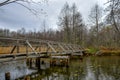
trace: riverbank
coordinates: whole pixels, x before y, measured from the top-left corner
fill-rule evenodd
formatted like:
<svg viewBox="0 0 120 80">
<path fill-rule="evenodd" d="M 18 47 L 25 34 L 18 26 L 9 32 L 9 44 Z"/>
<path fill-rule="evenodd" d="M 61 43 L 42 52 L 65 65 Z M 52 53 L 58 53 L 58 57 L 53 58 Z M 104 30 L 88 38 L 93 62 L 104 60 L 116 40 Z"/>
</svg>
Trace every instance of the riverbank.
<svg viewBox="0 0 120 80">
<path fill-rule="evenodd" d="M 89 48 L 84 51 L 86 51 L 85 55 L 89 55 L 102 56 L 120 56 L 120 49 L 118 48 L 114 49 L 108 48 L 101 49 L 103 48 L 99 49 L 93 48 Z"/>
</svg>

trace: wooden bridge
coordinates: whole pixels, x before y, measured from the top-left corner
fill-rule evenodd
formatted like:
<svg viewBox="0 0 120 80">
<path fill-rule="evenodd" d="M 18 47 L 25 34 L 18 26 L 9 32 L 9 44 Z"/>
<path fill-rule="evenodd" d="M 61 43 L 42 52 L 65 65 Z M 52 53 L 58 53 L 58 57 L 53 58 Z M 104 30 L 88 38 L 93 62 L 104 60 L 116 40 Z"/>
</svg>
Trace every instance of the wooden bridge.
<svg viewBox="0 0 120 80">
<path fill-rule="evenodd" d="M 0 62 L 11 60 L 21 59 L 26 58 L 41 57 L 59 56 L 68 55 L 83 55 L 84 50 L 80 45 L 72 44 L 67 44 L 60 42 L 50 41 L 46 40 L 30 39 L 19 39 L 9 38 L 5 38 L 1 37 L 0 40 Z"/>
<path fill-rule="evenodd" d="M 84 50 L 80 45 L 72 44 L 67 44 L 60 42 L 50 41 L 46 40 L 30 39 L 20 39 L 6 38 L 0 37 L 0 63 L 19 60 L 25 60 L 28 67 L 29 68 L 33 69 L 34 68 L 40 70 L 41 70 L 41 64 L 44 64 L 44 61 L 42 61 L 42 58 L 47 58 L 49 59 L 50 57 L 49 64 L 50 62 L 50 66 L 56 66 L 56 65 L 69 67 L 69 55 L 75 55 L 79 56 L 83 55 Z M 10 73 L 12 72 L 5 72 L 5 80 L 10 80 Z"/>
</svg>

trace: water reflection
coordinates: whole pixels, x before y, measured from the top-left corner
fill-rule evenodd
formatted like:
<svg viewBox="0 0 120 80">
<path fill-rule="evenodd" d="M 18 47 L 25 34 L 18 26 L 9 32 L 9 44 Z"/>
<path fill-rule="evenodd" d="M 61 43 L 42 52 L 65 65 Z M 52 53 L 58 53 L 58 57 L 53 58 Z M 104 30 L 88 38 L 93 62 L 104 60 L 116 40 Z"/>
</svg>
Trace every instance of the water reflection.
<svg viewBox="0 0 120 80">
<path fill-rule="evenodd" d="M 5 80 L 5 74 L 6 72 L 10 72 L 11 80 L 13 80 L 21 76 L 27 75 L 28 74 L 34 71 L 32 70 L 30 70 L 27 68 L 25 60 L 18 60 L 20 61 L 16 61 L 4 62 L 0 63 L 0 80 Z"/>
<path fill-rule="evenodd" d="M 120 80 L 120 64 L 119 60 L 120 62 L 120 57 L 91 57 L 93 58 L 88 58 L 90 59 L 86 61 L 87 65 L 87 72 L 85 80 Z"/>
<path fill-rule="evenodd" d="M 84 58 L 83 62 L 82 63 L 79 59 L 75 60 L 71 60 L 70 65 L 70 67 L 69 68 L 63 67 L 52 67 L 46 70 L 38 72 L 37 75 L 38 73 L 38 77 L 34 78 L 30 78 L 36 80 L 120 80 L 120 57 L 115 56 L 113 57 L 90 57 Z"/>
<path fill-rule="evenodd" d="M 116 56 L 112 57 L 105 57 L 93 58 L 92 61 L 91 60 L 93 66 L 93 70 L 95 71 L 96 80 L 120 80 L 120 57 L 114 57 Z"/>
<path fill-rule="evenodd" d="M 24 77 L 20 77 L 21 76 L 28 74 L 29 74 L 30 78 L 32 80 L 120 80 L 120 57 L 116 56 L 110 56 L 112 57 L 108 56 L 110 57 L 87 57 L 83 59 L 83 61 L 79 60 L 81 59 L 74 60 L 70 60 L 70 66 L 68 67 L 62 67 L 54 66 L 56 67 L 51 67 L 48 65 L 50 63 L 44 64 L 46 65 L 41 65 L 41 68 L 45 66 L 49 66 L 49 67 L 46 67 L 46 69 L 38 70 L 40 71 L 30 74 L 28 73 L 34 72 L 30 70 L 29 70 L 26 65 L 26 62 L 24 61 L 13 61 L 9 63 L 5 62 L 7 63 L 0 63 L 0 80 L 4 80 L 4 73 L 9 71 L 10 73 L 11 71 L 12 77 L 11 75 L 12 80 L 16 78 L 24 79 Z"/>
</svg>

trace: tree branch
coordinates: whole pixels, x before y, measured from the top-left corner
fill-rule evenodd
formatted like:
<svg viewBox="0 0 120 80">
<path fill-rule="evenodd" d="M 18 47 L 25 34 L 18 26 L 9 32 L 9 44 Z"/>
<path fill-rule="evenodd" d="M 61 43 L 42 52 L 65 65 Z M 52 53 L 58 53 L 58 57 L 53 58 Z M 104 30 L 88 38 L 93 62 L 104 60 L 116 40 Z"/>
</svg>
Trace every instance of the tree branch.
<svg viewBox="0 0 120 80">
<path fill-rule="evenodd" d="M 35 5 L 40 5 L 41 1 L 38 1 L 37 2 L 32 0 L 6 0 L 6 1 L 0 3 L 0 7 L 4 6 L 9 4 L 14 3 L 18 4 L 24 7 L 25 8 L 30 11 L 31 13 L 34 14 L 35 16 L 40 15 L 38 13 L 40 13 L 40 14 L 45 14 L 44 12 L 39 12 L 36 10 L 26 5 L 26 4 L 32 5 L 32 4 L 35 4 Z M 27 3 L 25 4 L 25 3 Z M 42 11 L 42 10 L 41 11 Z"/>
<path fill-rule="evenodd" d="M 37 16 L 37 11 L 28 7 L 21 3 L 17 2 L 14 2 L 22 6 L 27 9 L 33 14 Z"/>
</svg>

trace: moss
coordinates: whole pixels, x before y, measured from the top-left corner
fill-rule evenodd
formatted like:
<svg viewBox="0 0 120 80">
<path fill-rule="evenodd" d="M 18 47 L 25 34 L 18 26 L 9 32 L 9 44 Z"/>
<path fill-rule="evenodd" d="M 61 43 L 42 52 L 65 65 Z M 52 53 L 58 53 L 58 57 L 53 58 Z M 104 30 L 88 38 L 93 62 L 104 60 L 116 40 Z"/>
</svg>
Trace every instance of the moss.
<svg viewBox="0 0 120 80">
<path fill-rule="evenodd" d="M 89 48 L 87 49 L 86 50 L 87 53 L 94 54 L 98 51 L 100 50 L 96 48 Z"/>
</svg>

